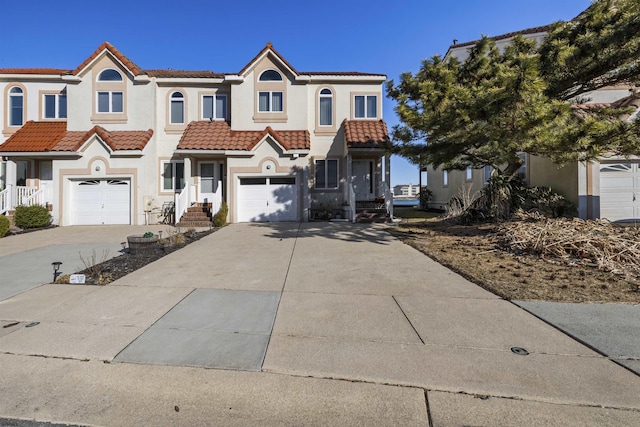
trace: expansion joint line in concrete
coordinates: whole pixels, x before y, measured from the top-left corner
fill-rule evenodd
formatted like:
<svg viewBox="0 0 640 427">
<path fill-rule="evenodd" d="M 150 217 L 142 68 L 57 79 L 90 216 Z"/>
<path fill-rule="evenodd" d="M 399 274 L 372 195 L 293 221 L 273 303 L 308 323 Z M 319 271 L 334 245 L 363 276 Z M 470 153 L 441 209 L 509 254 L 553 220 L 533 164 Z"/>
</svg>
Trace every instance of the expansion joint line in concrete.
<svg viewBox="0 0 640 427">
<path fill-rule="evenodd" d="M 295 236 L 287 268 L 280 292 L 280 295 L 274 316 L 274 320 L 272 324 L 264 354 L 260 365 L 262 369 L 262 367 L 268 351 L 270 343 L 278 313 L 282 297 L 286 284 L 290 270 L 299 234 L 300 233 L 301 223 L 298 223 L 298 225 Z"/>
<path fill-rule="evenodd" d="M 426 343 L 424 341 L 417 330 L 410 320 L 405 312 L 395 297 L 396 296 L 392 296 L 393 299 L 407 321 L 414 331 L 417 336 L 420 340 L 423 345 Z"/>
</svg>

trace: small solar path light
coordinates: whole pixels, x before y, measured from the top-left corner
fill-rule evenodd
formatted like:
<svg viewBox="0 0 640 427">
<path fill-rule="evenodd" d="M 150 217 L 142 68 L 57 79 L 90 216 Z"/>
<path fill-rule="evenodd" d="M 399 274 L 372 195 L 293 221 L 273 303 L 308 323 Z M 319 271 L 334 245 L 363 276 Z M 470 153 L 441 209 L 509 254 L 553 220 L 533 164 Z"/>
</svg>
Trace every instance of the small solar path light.
<svg viewBox="0 0 640 427">
<path fill-rule="evenodd" d="M 54 284 L 56 280 L 59 273 L 60 265 L 64 264 L 63 263 L 59 261 L 57 261 L 52 263 L 53 269 L 53 282 Z"/>
</svg>

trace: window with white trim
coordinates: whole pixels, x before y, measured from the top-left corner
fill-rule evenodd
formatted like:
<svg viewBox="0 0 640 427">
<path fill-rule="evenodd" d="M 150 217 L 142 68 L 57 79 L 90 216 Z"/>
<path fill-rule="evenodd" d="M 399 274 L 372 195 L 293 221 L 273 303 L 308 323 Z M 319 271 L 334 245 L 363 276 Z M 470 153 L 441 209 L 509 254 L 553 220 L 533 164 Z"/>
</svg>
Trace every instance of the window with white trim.
<svg viewBox="0 0 640 427">
<path fill-rule="evenodd" d="M 171 94 L 170 101 L 170 124 L 185 124 L 185 98 L 183 93 L 176 91 Z"/>
<path fill-rule="evenodd" d="M 524 152 L 518 152 L 517 155 L 522 159 L 522 163 L 519 169 L 518 170 L 517 174 L 522 180 L 526 180 L 527 178 L 527 154 Z"/>
<path fill-rule="evenodd" d="M 333 94 L 331 90 L 327 88 L 325 88 L 320 91 L 319 96 L 319 126 L 333 126 Z"/>
<path fill-rule="evenodd" d="M 24 123 L 24 93 L 22 89 L 16 86 L 17 87 L 12 87 L 9 91 L 9 126 L 22 126 Z"/>
<path fill-rule="evenodd" d="M 162 187 L 162 191 L 175 191 L 183 189 L 185 187 L 184 170 L 184 161 L 162 161 L 162 173 L 161 171 Z"/>
<path fill-rule="evenodd" d="M 227 95 L 219 95 L 202 95 L 202 115 L 201 119 L 216 119 L 223 120 L 227 119 Z"/>
<path fill-rule="evenodd" d="M 339 177 L 338 159 L 324 159 L 322 160 L 315 160 L 314 169 L 315 177 L 315 189 L 338 189 Z"/>
<path fill-rule="evenodd" d="M 377 95 L 355 95 L 354 100 L 354 118 L 377 118 Z"/>
<path fill-rule="evenodd" d="M 56 119 L 67 118 L 67 98 L 66 93 L 61 93 L 59 94 L 43 94 L 44 119 Z"/>
<path fill-rule="evenodd" d="M 258 112 L 283 112 L 283 91 L 258 91 Z"/>
<path fill-rule="evenodd" d="M 119 81 L 123 81 L 122 75 L 117 71 L 113 69 L 105 69 L 100 73 L 98 77 L 98 81 L 108 82 Z"/>
<path fill-rule="evenodd" d="M 100 113 L 122 113 L 124 110 L 124 96 L 123 92 L 119 91 L 98 91 L 97 95 L 97 111 Z"/>
<path fill-rule="evenodd" d="M 96 111 L 99 113 L 124 113 L 124 79 L 119 71 L 112 69 L 105 69 L 99 73 L 97 80 L 100 86 L 97 91 L 96 102 Z"/>
<path fill-rule="evenodd" d="M 282 75 L 278 72 L 272 69 L 268 69 L 261 73 L 260 78 L 259 76 L 259 81 L 281 81 L 283 80 Z"/>
<path fill-rule="evenodd" d="M 489 182 L 490 179 L 492 174 L 493 169 L 491 166 L 487 165 L 485 166 L 484 167 L 484 181 L 485 183 Z"/>
<path fill-rule="evenodd" d="M 470 165 L 466 167 L 465 172 L 465 180 L 468 181 L 472 181 L 473 176 L 473 172 L 472 165 L 471 167 Z"/>
<path fill-rule="evenodd" d="M 449 171 L 445 169 L 444 171 L 443 169 L 443 187 L 447 187 L 449 183 L 449 175 L 448 177 Z"/>
</svg>

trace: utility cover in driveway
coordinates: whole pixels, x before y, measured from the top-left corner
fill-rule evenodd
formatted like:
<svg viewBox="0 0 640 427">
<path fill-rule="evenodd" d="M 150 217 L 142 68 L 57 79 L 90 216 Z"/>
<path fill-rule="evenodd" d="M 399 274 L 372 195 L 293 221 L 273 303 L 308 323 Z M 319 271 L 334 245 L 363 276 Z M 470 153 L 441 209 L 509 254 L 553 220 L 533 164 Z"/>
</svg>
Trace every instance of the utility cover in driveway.
<svg viewBox="0 0 640 427">
<path fill-rule="evenodd" d="M 273 325 L 280 297 L 280 292 L 239 291 L 212 289 L 197 289 L 178 304 L 116 357 L 115 361 L 126 362 L 203 367 L 256 371 L 260 371 Z"/>
</svg>

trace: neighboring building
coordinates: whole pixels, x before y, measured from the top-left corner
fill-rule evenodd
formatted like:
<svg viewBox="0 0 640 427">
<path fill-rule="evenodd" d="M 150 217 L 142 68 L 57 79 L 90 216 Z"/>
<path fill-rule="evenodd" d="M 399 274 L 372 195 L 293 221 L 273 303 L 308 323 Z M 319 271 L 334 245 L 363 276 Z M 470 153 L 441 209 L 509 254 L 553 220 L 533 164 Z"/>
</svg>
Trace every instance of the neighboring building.
<svg viewBox="0 0 640 427">
<path fill-rule="evenodd" d="M 176 222 L 187 208 L 197 202 L 212 204 L 214 213 L 225 199 L 231 222 L 266 221 L 306 221 L 316 205 L 340 210 L 346 204 L 353 219 L 356 202 L 384 196 L 391 200 L 387 126 L 382 118 L 383 85 L 386 75 L 355 72 L 299 72 L 268 43 L 240 72 L 231 74 L 206 71 L 142 70 L 107 41 L 74 69 L 0 69 L 1 117 L 0 156 L 4 158 L 0 215 L 21 203 L 47 204 L 58 225 L 97 224 L 145 224 L 163 220 L 168 209 L 173 209 Z"/>
<path fill-rule="evenodd" d="M 393 187 L 393 193 L 394 197 L 411 198 L 416 198 L 419 196 L 420 190 L 419 186 L 410 184 L 407 185 L 405 184 L 403 185 L 397 185 Z"/>
<path fill-rule="evenodd" d="M 629 158 L 615 157 L 602 158 L 599 162 L 569 162 L 561 166 L 556 165 L 547 158 L 521 153 L 524 161 L 520 174 L 528 185 L 551 187 L 577 206 L 579 217 L 585 219 L 606 218 L 612 221 L 640 221 L 640 157 Z M 427 171 L 429 189 L 434 193 L 429 205 L 435 208 L 444 209 L 451 198 L 460 195 L 461 191 L 466 191 L 473 195 L 482 188 L 491 175 L 491 168 L 477 169 L 468 168 L 464 171 L 446 171 L 428 166 Z M 635 107 L 637 112 L 622 120 L 636 120 L 640 106 L 640 95 L 633 86 L 617 86 L 605 88 L 580 96 L 589 99 L 587 104 L 575 105 L 575 108 L 586 109 L 593 104 Z M 503 49 L 517 34 L 541 42 L 550 26 L 543 26 L 524 30 L 494 37 L 498 47 Z M 449 48 L 446 56 L 454 56 L 462 60 L 467 58 L 476 41 L 461 43 L 453 43 Z"/>
</svg>

